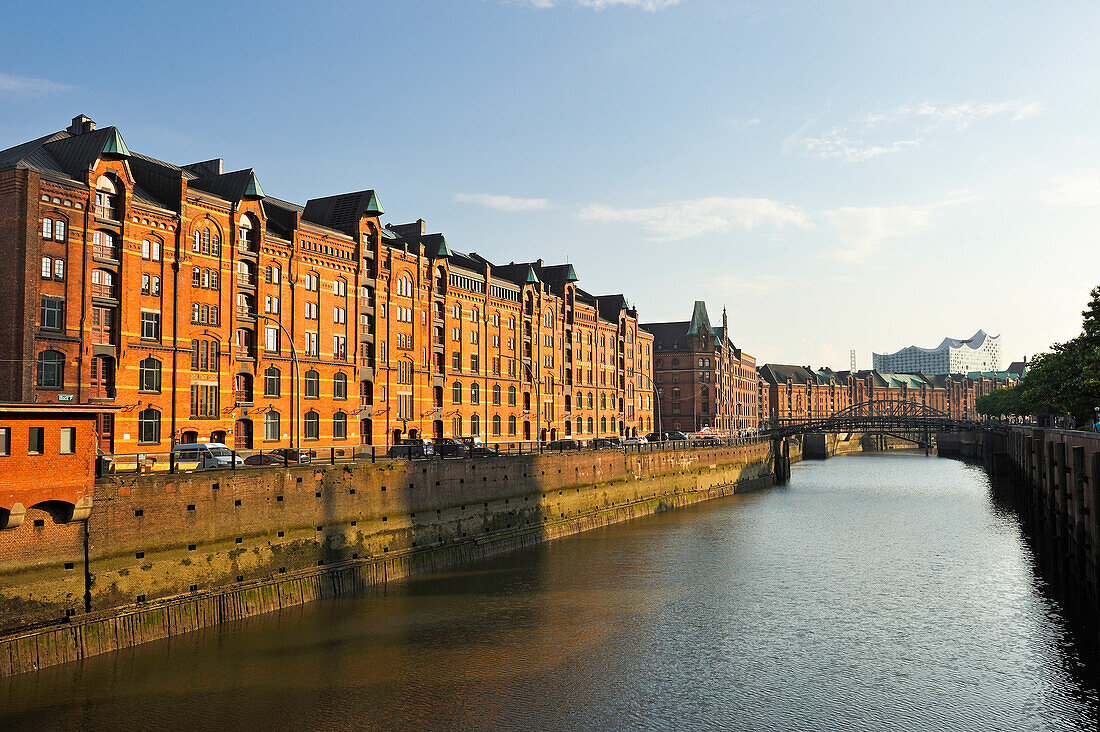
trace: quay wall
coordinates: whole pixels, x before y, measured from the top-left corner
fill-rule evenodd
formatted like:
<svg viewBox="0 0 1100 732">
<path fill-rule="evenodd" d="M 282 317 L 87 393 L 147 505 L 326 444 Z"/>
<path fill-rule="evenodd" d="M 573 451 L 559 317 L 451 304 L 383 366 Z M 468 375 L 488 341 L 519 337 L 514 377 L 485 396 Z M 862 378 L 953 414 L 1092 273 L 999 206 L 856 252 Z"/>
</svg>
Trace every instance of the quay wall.
<svg viewBox="0 0 1100 732">
<path fill-rule="evenodd" d="M 97 484 L 93 508 L 87 523 L 61 524 L 29 514 L 22 528 L 0 532 L 0 676 L 32 670 L 315 600 L 354 592 L 371 585 L 472 560 L 654 512 L 771 485 L 775 469 L 771 442 L 746 445 L 649 452 L 595 451 L 450 460 L 403 461 L 121 477 Z M 790 460 L 799 460 L 800 450 L 794 445 Z"/>
<path fill-rule="evenodd" d="M 971 432 L 938 436 L 939 454 L 980 461 L 1000 485 L 1007 488 L 1033 545 L 1043 570 L 1056 586 L 1069 610 L 1084 621 L 1093 641 L 1100 641 L 1100 625 L 1096 619 L 1100 610 L 1100 447 L 1100 434 L 1075 431 L 1016 426 L 1006 434 Z"/>
</svg>

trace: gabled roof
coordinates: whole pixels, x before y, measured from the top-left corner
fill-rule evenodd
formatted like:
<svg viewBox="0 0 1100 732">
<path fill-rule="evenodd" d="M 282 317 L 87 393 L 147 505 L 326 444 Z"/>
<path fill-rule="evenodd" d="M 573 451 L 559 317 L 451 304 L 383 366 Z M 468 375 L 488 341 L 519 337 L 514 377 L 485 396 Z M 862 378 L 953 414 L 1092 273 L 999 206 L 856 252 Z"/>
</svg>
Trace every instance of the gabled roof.
<svg viewBox="0 0 1100 732">
<path fill-rule="evenodd" d="M 194 179 L 189 182 L 189 187 L 209 192 L 232 202 L 237 202 L 246 197 L 259 198 L 264 198 L 265 194 L 252 168 L 249 168 L 219 175 L 213 175 Z"/>
<path fill-rule="evenodd" d="M 361 191 L 308 200 L 304 209 L 303 219 L 356 236 L 360 220 L 365 217 L 376 217 L 382 215 L 384 211 L 374 190 L 370 189 Z"/>
<path fill-rule="evenodd" d="M 821 381 L 819 375 L 803 366 L 779 364 L 766 364 L 758 368 L 759 375 L 766 382 L 772 384 L 785 384 L 789 381 L 798 384 L 815 384 Z"/>
<path fill-rule="evenodd" d="M 60 165 L 63 171 L 79 181 L 86 172 L 93 168 L 96 162 L 104 155 L 115 155 L 128 158 L 131 154 L 117 129 L 112 126 L 75 135 L 68 134 L 64 137 L 45 144 L 44 148 Z"/>
</svg>

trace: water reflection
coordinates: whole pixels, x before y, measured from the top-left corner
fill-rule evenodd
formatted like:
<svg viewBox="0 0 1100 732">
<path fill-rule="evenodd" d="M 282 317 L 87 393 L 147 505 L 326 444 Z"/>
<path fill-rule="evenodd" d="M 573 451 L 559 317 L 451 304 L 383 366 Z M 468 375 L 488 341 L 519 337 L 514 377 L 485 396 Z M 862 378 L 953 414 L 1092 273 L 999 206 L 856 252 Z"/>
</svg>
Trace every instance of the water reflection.
<svg viewBox="0 0 1100 732">
<path fill-rule="evenodd" d="M 0 683 L 5 727 L 87 729 L 150 727 L 230 729 L 388 727 L 406 728 L 687 729 L 1093 729 L 1098 707 L 1094 666 L 1082 658 L 1056 602 L 1046 595 L 1014 513 L 993 495 L 981 470 L 958 462 L 912 455 L 839 458 L 797 466 L 790 487 L 724 500 L 587 533 L 429 578 L 421 578 L 355 599 L 325 602 Z"/>
</svg>

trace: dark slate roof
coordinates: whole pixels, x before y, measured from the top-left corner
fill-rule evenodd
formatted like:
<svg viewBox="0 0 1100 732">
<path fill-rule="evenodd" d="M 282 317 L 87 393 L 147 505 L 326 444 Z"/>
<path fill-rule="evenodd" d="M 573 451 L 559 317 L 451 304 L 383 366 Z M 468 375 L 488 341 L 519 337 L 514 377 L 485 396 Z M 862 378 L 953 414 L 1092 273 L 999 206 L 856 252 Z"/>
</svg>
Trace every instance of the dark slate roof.
<svg viewBox="0 0 1100 732">
<path fill-rule="evenodd" d="M 303 219 L 352 235 L 357 237 L 359 221 L 364 217 L 375 217 L 385 214 L 374 189 L 308 200 L 304 209 Z"/>
<path fill-rule="evenodd" d="M 641 325 L 646 330 L 654 335 L 654 348 L 659 351 L 665 351 L 682 350 L 686 348 L 686 338 L 688 322 L 682 321 L 678 322 L 648 323 Z"/>
<path fill-rule="evenodd" d="M 615 295 L 609 295 L 597 296 L 599 317 L 608 322 L 618 323 L 621 312 L 629 307 L 623 294 L 617 294 Z"/>
<path fill-rule="evenodd" d="M 1022 376 L 1026 374 L 1027 368 L 1027 363 L 1024 361 L 1014 361 L 1007 367 L 1006 371 L 1011 374 L 1015 374 L 1017 376 Z"/>
<path fill-rule="evenodd" d="M 775 384 L 785 384 L 789 381 L 800 384 L 820 383 L 819 376 L 806 367 L 802 366 L 779 364 L 766 364 L 758 369 L 759 376 L 768 383 Z"/>
<path fill-rule="evenodd" d="M 229 201 L 234 202 L 242 200 L 245 196 L 264 198 L 265 195 L 256 177 L 253 169 L 249 168 L 219 175 L 213 175 L 190 180 L 189 187 L 212 193 Z"/>
<path fill-rule="evenodd" d="M 104 154 L 113 154 L 128 158 L 130 153 L 116 128 L 112 126 L 75 135 L 70 134 L 43 145 L 44 149 L 56 160 L 64 172 L 79 181 L 85 173 L 92 168 L 97 160 Z"/>
<path fill-rule="evenodd" d="M 68 137 L 70 133 L 59 131 L 25 143 L 0 151 L 0 170 L 9 169 L 26 169 L 41 173 L 54 174 L 65 174 L 59 162 L 44 148 L 45 144 Z"/>
<path fill-rule="evenodd" d="M 288 240 L 292 238 L 297 216 L 302 213 L 303 207 L 297 204 L 268 196 L 262 200 L 262 205 L 266 218 L 266 227 L 268 232 L 280 238 Z"/>
</svg>

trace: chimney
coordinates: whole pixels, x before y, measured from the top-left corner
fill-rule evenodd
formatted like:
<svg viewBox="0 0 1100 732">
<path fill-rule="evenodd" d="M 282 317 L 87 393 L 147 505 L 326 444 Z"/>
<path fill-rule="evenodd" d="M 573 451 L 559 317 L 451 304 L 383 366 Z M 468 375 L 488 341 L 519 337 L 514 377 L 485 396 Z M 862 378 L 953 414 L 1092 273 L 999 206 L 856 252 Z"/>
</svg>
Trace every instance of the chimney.
<svg viewBox="0 0 1100 732">
<path fill-rule="evenodd" d="M 85 115 L 79 115 L 71 119 L 71 124 L 67 130 L 71 135 L 78 135 L 96 130 L 96 123 Z"/>
</svg>

